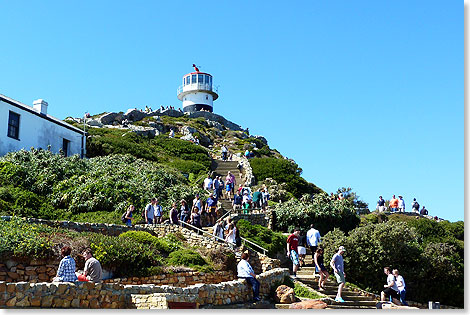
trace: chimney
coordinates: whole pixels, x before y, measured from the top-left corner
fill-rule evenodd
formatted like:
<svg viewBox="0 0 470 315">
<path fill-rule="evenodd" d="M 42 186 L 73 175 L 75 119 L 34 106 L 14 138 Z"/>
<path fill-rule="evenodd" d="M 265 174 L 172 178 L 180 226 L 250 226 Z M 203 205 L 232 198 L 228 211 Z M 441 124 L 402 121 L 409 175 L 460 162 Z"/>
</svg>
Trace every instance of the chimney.
<svg viewBox="0 0 470 315">
<path fill-rule="evenodd" d="M 42 99 L 38 99 L 33 102 L 33 106 L 34 110 L 35 110 L 40 113 L 44 115 L 47 115 L 47 109 L 48 103 Z"/>
</svg>

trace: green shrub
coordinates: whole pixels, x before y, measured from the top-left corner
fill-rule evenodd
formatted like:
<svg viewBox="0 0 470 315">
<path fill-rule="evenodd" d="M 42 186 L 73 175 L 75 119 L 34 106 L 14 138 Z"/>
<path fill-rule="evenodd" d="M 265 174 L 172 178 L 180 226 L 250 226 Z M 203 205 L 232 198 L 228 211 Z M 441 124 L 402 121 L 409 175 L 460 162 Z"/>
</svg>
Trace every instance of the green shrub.
<svg viewBox="0 0 470 315">
<path fill-rule="evenodd" d="M 168 254 L 183 247 L 181 241 L 177 239 L 174 235 L 170 234 L 165 236 L 166 237 L 160 238 L 156 237 L 147 232 L 143 231 L 128 231 L 119 235 L 120 238 L 125 238 L 130 239 L 135 242 L 144 245 L 148 245 L 158 251 Z"/>
<path fill-rule="evenodd" d="M 281 204 L 277 204 L 274 208 L 276 222 L 275 226 L 278 230 L 291 232 L 294 227 L 298 227 L 305 231 L 309 230 L 312 223 L 315 227 L 323 235 L 337 227 L 346 232 L 351 230 L 359 225 L 360 220 L 356 213 L 355 205 L 352 201 L 347 199 L 339 200 L 331 200 L 326 193 L 314 195 L 313 199 L 304 199 L 301 201 L 293 199 Z"/>
<path fill-rule="evenodd" d="M 175 266 L 185 266 L 190 267 L 199 266 L 203 266 L 207 265 L 207 263 L 202 256 L 198 253 L 190 249 L 181 249 L 170 253 L 168 259 L 168 263 Z"/>
<path fill-rule="evenodd" d="M 237 226 L 240 232 L 240 236 L 249 240 L 255 243 L 268 250 L 268 256 L 274 257 L 278 253 L 283 253 L 285 250 L 286 242 L 287 238 L 281 233 L 275 232 L 267 228 L 260 225 L 253 225 L 246 220 L 242 219 L 237 222 Z M 248 243 L 247 246 L 251 246 Z"/>
<path fill-rule="evenodd" d="M 304 287 L 297 283 L 295 283 L 294 286 L 294 290 L 295 296 L 307 298 L 312 299 L 319 299 L 323 297 L 308 289 Z"/>
<path fill-rule="evenodd" d="M 258 182 L 265 180 L 267 178 L 272 178 L 279 183 L 287 183 L 287 190 L 293 194 L 296 198 L 300 198 L 304 194 L 316 194 L 324 191 L 313 184 L 308 182 L 301 177 L 302 170 L 295 162 L 286 159 L 268 158 L 254 158 L 250 160 L 250 164 L 253 170 L 253 174 Z"/>
</svg>

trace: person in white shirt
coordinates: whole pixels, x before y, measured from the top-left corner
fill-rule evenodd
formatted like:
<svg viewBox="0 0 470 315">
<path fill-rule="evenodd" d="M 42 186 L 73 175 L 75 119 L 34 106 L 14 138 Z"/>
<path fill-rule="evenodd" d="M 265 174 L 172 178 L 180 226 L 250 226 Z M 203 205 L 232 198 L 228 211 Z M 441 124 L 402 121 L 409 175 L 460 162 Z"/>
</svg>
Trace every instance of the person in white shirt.
<svg viewBox="0 0 470 315">
<path fill-rule="evenodd" d="M 395 277 L 391 272 L 389 267 L 385 267 L 384 272 L 387 276 L 387 283 L 388 284 L 384 285 L 384 289 L 381 293 L 381 301 L 386 301 L 391 297 L 394 304 L 401 305 L 400 301 L 400 297 L 397 286 Z"/>
<path fill-rule="evenodd" d="M 205 190 L 210 191 L 212 188 L 213 181 L 212 180 L 209 174 L 206 179 L 204 181 L 203 185 Z"/>
<path fill-rule="evenodd" d="M 400 297 L 400 301 L 403 305 L 408 306 L 408 305 L 405 299 L 406 299 L 406 285 L 404 279 L 400 274 L 399 276 L 399 271 L 396 269 L 395 268 L 392 272 L 396 279 L 396 283 L 399 291 Z"/>
<path fill-rule="evenodd" d="M 252 286 L 253 290 L 253 297 L 254 301 L 260 301 L 259 294 L 259 290 L 260 284 L 258 280 L 256 279 L 256 275 L 253 270 L 251 266 L 248 262 L 249 257 L 249 253 L 248 252 L 244 252 L 241 257 L 241 259 L 237 266 L 238 279 L 239 278 L 246 279 L 248 283 Z"/>
<path fill-rule="evenodd" d="M 154 224 L 154 215 L 155 211 L 154 208 L 155 202 L 155 198 L 152 198 L 149 204 L 147 204 L 147 205 L 144 212 L 145 216 L 145 220 L 147 224 Z"/>
<path fill-rule="evenodd" d="M 306 238 L 307 245 L 310 247 L 312 254 L 313 255 L 314 255 L 318 247 L 319 241 L 320 243 L 321 237 L 319 231 L 315 229 L 313 224 L 311 224 L 310 229 L 307 233 Z"/>
<path fill-rule="evenodd" d="M 399 196 L 398 205 L 398 211 L 404 213 L 405 211 L 405 204 L 404 200 L 402 196 Z"/>
<path fill-rule="evenodd" d="M 155 198 L 155 202 L 153 208 L 154 206 L 154 220 L 155 224 L 159 224 L 163 223 L 163 211 L 162 206 L 158 204 L 158 199 Z"/>
</svg>

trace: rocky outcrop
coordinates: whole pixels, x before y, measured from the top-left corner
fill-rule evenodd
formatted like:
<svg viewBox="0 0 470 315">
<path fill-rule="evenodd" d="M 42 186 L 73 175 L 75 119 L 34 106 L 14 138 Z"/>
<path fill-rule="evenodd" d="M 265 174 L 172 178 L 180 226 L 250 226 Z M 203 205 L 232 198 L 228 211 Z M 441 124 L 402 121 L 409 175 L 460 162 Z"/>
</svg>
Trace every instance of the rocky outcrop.
<svg viewBox="0 0 470 315">
<path fill-rule="evenodd" d="M 294 303 L 289 306 L 290 309 L 323 309 L 327 308 L 328 304 L 324 302 L 319 300 L 307 300 L 303 301 Z"/>
<path fill-rule="evenodd" d="M 109 112 L 101 116 L 97 119 L 101 124 L 106 125 L 110 125 L 119 124 L 121 123 L 123 119 L 123 115 L 121 113 Z"/>
<path fill-rule="evenodd" d="M 283 304 L 290 304 L 295 302 L 295 296 L 293 288 L 290 287 L 286 285 L 280 285 L 276 290 L 275 294 L 275 298 L 276 302 Z"/>
<path fill-rule="evenodd" d="M 266 138 L 262 136 L 258 135 L 256 135 L 252 137 L 255 138 L 259 140 L 265 144 L 266 146 L 268 143 L 268 142 Z"/>
<path fill-rule="evenodd" d="M 243 131 L 245 129 L 243 129 L 238 125 L 234 123 L 229 121 L 222 116 L 209 112 L 203 111 L 200 111 L 192 113 L 189 114 L 189 118 L 195 118 L 202 117 L 208 120 L 220 123 L 222 125 L 231 130 L 239 131 Z"/>
<path fill-rule="evenodd" d="M 123 115 L 123 119 L 127 119 L 130 122 L 134 122 L 139 121 L 146 117 L 147 117 L 147 113 L 137 109 L 128 109 L 126 113 Z"/>
<path fill-rule="evenodd" d="M 130 125 L 128 126 L 131 131 L 139 135 L 152 138 L 160 134 L 160 131 L 155 128 L 149 127 L 138 126 L 132 125 Z"/>
<path fill-rule="evenodd" d="M 179 139 L 191 141 L 196 141 L 196 135 L 195 135 L 197 132 L 197 138 L 199 139 L 199 143 L 202 145 L 208 147 L 206 146 L 212 145 L 212 142 L 210 138 L 206 136 L 196 129 L 188 126 L 183 126 L 180 130 L 180 132 L 184 135 Z"/>
</svg>

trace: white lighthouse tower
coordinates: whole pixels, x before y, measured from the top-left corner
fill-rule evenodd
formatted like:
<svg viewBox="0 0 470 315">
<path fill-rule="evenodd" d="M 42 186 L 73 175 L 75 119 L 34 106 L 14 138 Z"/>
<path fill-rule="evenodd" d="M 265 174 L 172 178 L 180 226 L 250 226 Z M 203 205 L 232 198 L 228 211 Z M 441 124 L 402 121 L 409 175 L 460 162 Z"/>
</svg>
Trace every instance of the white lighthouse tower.
<svg viewBox="0 0 470 315">
<path fill-rule="evenodd" d="M 217 88 L 213 88 L 212 75 L 206 73 L 200 72 L 196 65 L 192 64 L 196 72 L 189 73 L 183 76 L 183 85 L 178 88 L 177 93 L 178 99 L 183 102 L 183 112 L 194 112 L 202 110 L 213 112 L 213 103 L 218 97 L 218 93 Z"/>
</svg>

